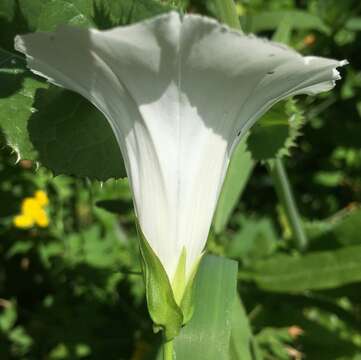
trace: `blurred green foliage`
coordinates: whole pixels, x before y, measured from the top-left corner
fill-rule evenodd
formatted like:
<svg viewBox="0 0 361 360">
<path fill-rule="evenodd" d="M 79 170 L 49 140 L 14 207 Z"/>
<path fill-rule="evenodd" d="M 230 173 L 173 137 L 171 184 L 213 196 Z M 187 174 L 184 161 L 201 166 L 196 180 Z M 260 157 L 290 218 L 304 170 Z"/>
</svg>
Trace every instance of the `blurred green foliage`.
<svg viewBox="0 0 361 360">
<path fill-rule="evenodd" d="M 13 51 L 13 37 L 19 33 L 51 29 L 63 22 L 84 26 L 95 26 L 102 29 L 138 21 L 173 8 L 217 17 L 215 2 L 207 0 L 0 0 L 0 118 L 1 140 L 0 163 L 0 359 L 48 360 L 67 359 L 151 360 L 156 358 L 160 339 L 153 334 L 145 304 L 131 196 L 127 180 L 104 180 L 125 174 L 111 133 L 100 115 L 82 99 L 65 91 L 52 88 L 25 69 L 23 59 Z M 309 242 L 306 252 L 298 252 L 283 207 L 278 203 L 272 180 L 263 163 L 254 163 L 247 157 L 247 173 L 239 175 L 240 186 L 234 185 L 235 177 L 227 181 L 208 246 L 210 252 L 239 260 L 238 287 L 242 302 L 237 302 L 232 317 L 231 360 L 265 359 L 356 360 L 361 358 L 361 233 L 361 95 L 361 6 L 358 0 L 245 0 L 235 2 L 243 31 L 284 40 L 302 53 L 349 60 L 351 65 L 342 70 L 343 79 L 333 91 L 313 98 L 299 97 L 296 104 L 284 105 L 288 112 L 278 117 L 276 108 L 252 133 L 247 144 L 252 153 L 252 144 L 266 137 L 272 126 L 282 128 L 277 141 L 282 146 L 287 140 L 299 146 L 291 147 L 285 161 Z M 22 200 L 41 188 L 51 199 L 47 209 L 51 224 L 46 228 L 17 229 L 13 224 L 13 217 L 19 213 Z M 302 116 L 303 128 L 287 129 L 285 123 L 295 105 Z M 99 179 L 91 181 L 64 175 L 54 176 L 50 171 L 38 166 L 38 160 L 57 174 L 85 176 Z M 75 127 L 76 137 L 66 136 L 69 127 Z M 265 154 L 259 152 L 252 160 L 265 160 Z M 274 154 L 279 152 L 279 146 L 273 142 Z"/>
</svg>

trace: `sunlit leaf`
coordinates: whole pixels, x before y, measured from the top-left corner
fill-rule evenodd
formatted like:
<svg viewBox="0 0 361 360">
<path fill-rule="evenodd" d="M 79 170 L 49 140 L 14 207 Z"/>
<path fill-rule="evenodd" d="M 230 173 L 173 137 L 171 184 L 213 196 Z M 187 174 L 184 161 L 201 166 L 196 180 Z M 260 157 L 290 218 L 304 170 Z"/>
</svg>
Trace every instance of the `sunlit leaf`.
<svg viewBox="0 0 361 360">
<path fill-rule="evenodd" d="M 183 328 L 180 334 L 175 341 L 175 348 L 177 360 L 187 360 L 191 359 L 204 360 L 229 360 L 228 356 L 229 352 L 231 328 L 232 324 L 232 311 L 236 296 L 236 285 L 237 263 L 234 261 L 213 256 L 206 256 L 202 262 L 196 282 L 195 299 L 195 312 L 192 319 L 187 326 Z"/>
</svg>

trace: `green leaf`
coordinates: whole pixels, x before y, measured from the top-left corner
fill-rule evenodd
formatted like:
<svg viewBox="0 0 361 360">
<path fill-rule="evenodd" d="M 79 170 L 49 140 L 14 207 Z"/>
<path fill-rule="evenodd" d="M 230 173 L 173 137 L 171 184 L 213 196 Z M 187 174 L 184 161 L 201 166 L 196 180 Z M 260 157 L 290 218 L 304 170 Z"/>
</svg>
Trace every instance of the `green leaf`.
<svg viewBox="0 0 361 360">
<path fill-rule="evenodd" d="M 290 355 L 286 348 L 292 343 L 292 338 L 289 333 L 287 328 L 275 328 L 267 327 L 263 329 L 257 335 L 257 339 L 259 344 L 263 347 L 267 349 L 267 355 L 273 357 L 278 360 L 290 360 Z"/>
<path fill-rule="evenodd" d="M 240 22 L 238 17 L 234 0 L 212 0 L 213 2 L 214 7 L 214 11 L 220 21 L 225 23 L 229 26 L 238 30 L 241 31 L 241 29 Z"/>
<path fill-rule="evenodd" d="M 202 262 L 196 279 L 195 298 L 195 312 L 189 324 L 184 327 L 179 335 L 175 340 L 175 350 L 177 360 L 187 360 L 191 359 L 204 360 L 229 360 L 229 351 L 232 317 L 232 311 L 236 293 L 237 275 L 237 263 L 231 260 L 212 256 L 206 256 Z"/>
<path fill-rule="evenodd" d="M 256 261 L 250 266 L 240 273 L 241 279 L 254 281 L 260 288 L 271 291 L 280 292 L 301 292 L 311 290 L 329 289 L 338 287 L 355 282 L 361 281 L 361 245 L 346 247 L 338 250 L 313 252 L 303 256 L 298 255 L 296 256 L 280 254 L 269 259 Z"/>
<path fill-rule="evenodd" d="M 360 208 L 352 210 L 346 208 L 328 219 L 320 221 L 314 221 L 307 224 L 307 231 L 310 237 L 312 237 L 312 245 L 327 247 L 328 246 L 334 247 L 339 246 L 361 245 L 361 239 L 359 235 L 359 225 L 361 222 L 361 210 Z"/>
<path fill-rule="evenodd" d="M 297 106 L 295 100 L 291 99 L 275 104 L 261 119 L 260 119 L 252 129 L 250 135 L 247 140 L 248 149 L 251 153 L 253 159 L 257 161 L 264 161 L 288 155 L 291 147 L 295 146 L 295 140 L 300 134 L 300 129 L 304 123 L 304 118 L 302 112 Z"/>
<path fill-rule="evenodd" d="M 92 179 L 106 180 L 113 177 L 118 178 L 125 176 L 125 170 L 120 150 L 110 127 L 103 115 L 88 102 L 79 95 L 53 87 L 46 91 L 49 86 L 25 68 L 25 62 L 22 57 L 4 50 L 0 48 L 0 82 L 5 85 L 0 88 L 0 111 L 2 115 L 0 122 L 0 128 L 5 136 L 8 145 L 16 152 L 18 159 L 25 159 L 37 161 L 50 169 L 56 174 L 74 175 L 80 177 L 88 177 Z"/>
<path fill-rule="evenodd" d="M 27 127 L 29 118 L 33 115 L 34 108 L 32 107 L 36 91 L 40 88 L 45 88 L 47 85 L 34 76 L 26 69 L 24 60 L 20 57 L 14 54 L 8 52 L 0 48 L 0 81 L 1 85 L 0 92 L 0 111 L 1 115 L 0 122 L 0 130 L 4 133 L 7 142 L 17 154 L 18 158 L 33 159 L 36 157 L 36 153 L 31 142 Z"/>
<path fill-rule="evenodd" d="M 183 323 L 183 316 L 181 308 L 177 305 L 169 279 L 160 261 L 148 243 L 141 231 L 140 227 L 138 226 L 139 239 L 143 273 L 146 290 L 146 295 L 148 310 L 154 325 L 154 329 L 156 332 L 160 330 L 164 330 L 164 337 L 167 341 L 171 340 L 178 335 Z"/>
<path fill-rule="evenodd" d="M 246 149 L 246 145 L 245 140 L 242 140 L 235 150 L 230 162 L 225 180 L 222 189 L 215 214 L 214 219 L 214 229 L 217 234 L 221 233 L 225 229 L 230 217 L 236 206 L 252 172 L 255 164 L 251 157 L 250 153 Z"/>
<path fill-rule="evenodd" d="M 240 224 L 240 229 L 229 241 L 226 248 L 226 254 L 233 258 L 241 259 L 244 264 L 250 263 L 256 259 L 264 258 L 271 255 L 276 249 L 278 241 L 279 240 L 274 227 L 269 218 L 249 218 L 241 217 Z"/>
<path fill-rule="evenodd" d="M 284 18 L 280 23 L 272 37 L 272 41 L 280 42 L 285 44 L 289 44 L 291 39 L 292 31 L 291 21 L 293 21 L 289 18 Z"/>
<path fill-rule="evenodd" d="M 114 26 L 125 25 L 143 20 L 175 9 L 175 7 L 155 0 L 124 0 L 120 1 L 108 0 L 94 0 L 94 20 L 98 27 L 102 29 L 106 29 Z"/>
<path fill-rule="evenodd" d="M 361 17 L 352 17 L 352 18 L 348 20 L 345 26 L 347 30 L 356 31 L 361 31 Z"/>
<path fill-rule="evenodd" d="M 125 170 L 120 150 L 110 126 L 102 114 L 92 105 L 82 97 L 74 93 L 57 88 L 51 86 L 50 90 L 38 92 L 33 106 L 36 110 L 29 120 L 28 129 L 32 142 L 38 153 L 38 159 L 40 163 L 52 170 L 56 174 L 64 174 L 101 180 L 106 180 L 113 177 L 117 178 L 125 176 Z"/>
<path fill-rule="evenodd" d="M 233 306 L 232 317 L 232 326 L 230 348 L 230 360 L 260 360 L 262 359 L 258 345 L 254 337 L 253 336 L 249 321 L 241 300 L 238 296 Z"/>
<path fill-rule="evenodd" d="M 340 244 L 345 245 L 352 245 L 361 244 L 360 234 L 361 214 L 361 209 L 357 209 L 357 210 L 350 212 L 335 224 L 333 229 L 332 234 L 337 240 Z"/>
<path fill-rule="evenodd" d="M 17 309 L 15 303 L 9 302 L 7 302 L 6 305 L 3 310 L 0 314 L 0 332 L 6 333 L 10 331 L 14 326 L 16 322 L 17 318 Z"/>
<path fill-rule="evenodd" d="M 42 2 L 41 10 L 38 17 L 37 22 L 36 30 L 47 31 L 53 31 L 61 24 L 67 24 L 77 26 L 84 26 L 88 27 L 94 25 L 91 18 L 92 16 L 93 5 L 92 0 L 47 0 Z"/>
<path fill-rule="evenodd" d="M 54 30 L 59 24 L 69 24 L 79 26 L 95 26 L 92 20 L 93 12 L 93 0 L 87 0 L 7 0 L 4 4 L 0 3 L 0 31 L 2 35 L 0 42 L 3 46 L 9 50 L 13 50 L 13 44 L 14 36 L 18 34 L 22 34 L 39 30 L 44 31 Z"/>
<path fill-rule="evenodd" d="M 330 29 L 318 16 L 314 15 L 302 10 L 282 10 L 278 11 L 269 11 L 261 13 L 254 15 L 247 15 L 246 22 L 249 26 L 248 31 L 256 33 L 263 31 L 275 30 L 284 19 L 289 19 L 291 27 L 298 30 L 316 30 L 322 33 L 326 34 L 330 34 Z"/>
</svg>

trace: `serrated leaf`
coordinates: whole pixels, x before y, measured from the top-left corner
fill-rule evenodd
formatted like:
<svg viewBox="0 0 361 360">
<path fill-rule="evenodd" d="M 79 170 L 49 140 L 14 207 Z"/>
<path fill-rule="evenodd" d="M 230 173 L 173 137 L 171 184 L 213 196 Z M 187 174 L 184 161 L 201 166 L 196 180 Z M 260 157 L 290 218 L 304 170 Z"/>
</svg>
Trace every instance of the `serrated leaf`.
<svg viewBox="0 0 361 360">
<path fill-rule="evenodd" d="M 295 100 L 289 99 L 273 106 L 256 124 L 252 129 L 250 135 L 247 140 L 247 145 L 252 157 L 256 161 L 265 161 L 288 155 L 291 147 L 295 146 L 295 140 L 300 134 L 300 129 L 304 122 L 304 118 L 302 112 L 297 106 Z"/>
<path fill-rule="evenodd" d="M 28 124 L 28 119 L 32 116 L 33 107 L 32 107 L 36 91 L 40 88 L 45 88 L 47 85 L 32 75 L 30 71 L 26 70 L 24 61 L 19 57 L 0 48 L 0 115 L 0 128 L 6 138 L 7 144 L 11 146 L 14 151 L 18 154 L 18 158 L 35 159 L 36 153 L 32 145 L 27 128 Z"/>
<path fill-rule="evenodd" d="M 295 256 L 280 254 L 269 259 L 256 261 L 249 267 L 241 272 L 241 278 L 254 281 L 260 288 L 271 291 L 280 292 L 301 292 L 311 290 L 331 289 L 355 282 L 361 281 L 361 245 L 356 246 L 349 246 L 338 250 L 313 252 L 303 256 L 299 255 Z"/>
<path fill-rule="evenodd" d="M 106 180 L 113 177 L 118 178 L 126 175 L 120 150 L 110 127 L 102 114 L 88 102 L 80 96 L 71 92 L 53 87 L 46 91 L 49 85 L 39 79 L 26 70 L 24 61 L 17 55 L 0 50 L 0 83 L 5 85 L 0 87 L 0 128 L 4 134 L 7 142 L 17 154 L 19 159 L 25 159 L 37 161 L 50 169 L 56 174 L 74 175 L 80 177 L 88 177 L 92 179 Z"/>
</svg>

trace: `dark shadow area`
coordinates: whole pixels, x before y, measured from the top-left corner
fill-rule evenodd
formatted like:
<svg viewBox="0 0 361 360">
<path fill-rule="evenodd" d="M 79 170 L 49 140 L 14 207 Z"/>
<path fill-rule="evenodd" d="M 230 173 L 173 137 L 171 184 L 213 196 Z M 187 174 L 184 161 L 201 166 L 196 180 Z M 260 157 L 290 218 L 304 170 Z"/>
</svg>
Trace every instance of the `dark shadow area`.
<svg viewBox="0 0 361 360">
<path fill-rule="evenodd" d="M 29 135 L 34 147 L 37 151 L 40 163 L 49 168 L 56 174 L 65 174 L 92 178 L 96 175 L 99 180 L 106 180 L 112 177 L 125 177 L 125 171 L 120 150 L 110 126 L 104 117 L 97 109 L 81 96 L 72 92 L 57 88 L 52 86 L 49 90 L 39 89 L 36 94 L 33 106 L 38 110 L 30 118 L 28 124 Z"/>
<path fill-rule="evenodd" d="M 103 200 L 97 201 L 95 205 L 109 212 L 116 214 L 122 214 L 128 211 L 129 209 L 129 201 L 125 201 L 121 199 L 117 200 Z"/>
<path fill-rule="evenodd" d="M 113 273 L 112 269 L 95 267 L 83 262 L 70 267 L 64 262 L 62 257 L 53 257 L 50 266 L 45 266 L 34 243 L 34 248 L 25 255 L 15 256 L 8 260 L 0 270 L 0 290 L 1 298 L 17 298 L 17 321 L 33 340 L 31 351 L 32 358 L 37 359 L 48 357 L 51 352 L 60 348 L 67 353 L 66 359 L 77 359 L 81 350 L 86 352 L 86 359 L 103 359 L 105 354 L 109 360 L 130 359 L 132 355 L 137 335 L 141 334 L 150 341 L 154 342 L 155 337 L 152 333 L 151 323 L 148 319 L 146 307 L 144 302 L 136 303 L 127 276 L 117 282 L 114 290 L 106 291 Z M 10 354 L 10 344 L 4 333 L 0 354 Z M 14 239 L 14 232 L 4 245 L 9 246 Z M 37 239 L 38 243 L 53 239 Z"/>
</svg>

